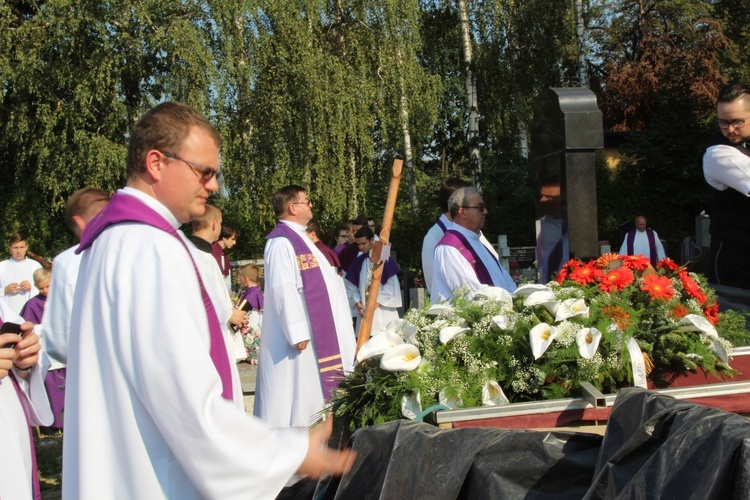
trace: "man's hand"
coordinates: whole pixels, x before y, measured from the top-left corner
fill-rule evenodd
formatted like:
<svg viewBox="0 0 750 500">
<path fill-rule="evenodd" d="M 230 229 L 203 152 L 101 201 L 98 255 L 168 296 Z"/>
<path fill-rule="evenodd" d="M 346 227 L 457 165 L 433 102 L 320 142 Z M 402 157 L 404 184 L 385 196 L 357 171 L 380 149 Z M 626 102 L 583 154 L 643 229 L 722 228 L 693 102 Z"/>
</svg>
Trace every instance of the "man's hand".
<svg viewBox="0 0 750 500">
<path fill-rule="evenodd" d="M 41 346 L 39 337 L 33 333 L 33 323 L 29 322 L 25 322 L 21 326 L 23 338 L 17 344 L 15 349 L 17 356 L 14 361 L 16 367 L 23 370 L 28 369 L 37 364 L 39 353 Z"/>
<path fill-rule="evenodd" d="M 13 363 L 17 356 L 16 349 L 11 347 L 3 348 L 4 345 L 18 341 L 18 335 L 14 333 L 6 333 L 4 334 L 0 334 L 0 379 L 5 378 L 8 374 L 13 365 Z"/>
<path fill-rule="evenodd" d="M 364 317 L 364 313 L 365 311 L 362 303 L 361 302 L 357 302 L 356 306 L 358 310 L 360 316 Z"/>
<path fill-rule="evenodd" d="M 9 283 L 4 289 L 5 294 L 8 295 L 17 293 L 20 289 L 20 287 L 19 283 Z"/>
<path fill-rule="evenodd" d="M 312 430 L 309 435 L 309 446 L 307 454 L 297 473 L 302 475 L 306 475 L 312 479 L 316 479 L 326 475 L 332 475 L 339 476 L 348 472 L 351 468 L 356 457 L 356 452 L 349 449 L 343 450 L 338 450 L 328 447 L 327 442 L 331 435 L 333 420 L 330 418 L 323 423 Z"/>
<path fill-rule="evenodd" d="M 239 309 L 233 309 L 229 321 L 230 323 L 241 328 L 247 327 L 248 319 L 246 312 Z"/>
<path fill-rule="evenodd" d="M 308 340 L 300 342 L 294 345 L 300 351 L 302 351 L 306 349 L 309 344 L 310 341 Z"/>
<path fill-rule="evenodd" d="M 20 283 L 20 289 L 24 291 L 28 291 L 31 289 L 31 285 L 29 281 L 27 280 L 25 280 Z"/>
</svg>

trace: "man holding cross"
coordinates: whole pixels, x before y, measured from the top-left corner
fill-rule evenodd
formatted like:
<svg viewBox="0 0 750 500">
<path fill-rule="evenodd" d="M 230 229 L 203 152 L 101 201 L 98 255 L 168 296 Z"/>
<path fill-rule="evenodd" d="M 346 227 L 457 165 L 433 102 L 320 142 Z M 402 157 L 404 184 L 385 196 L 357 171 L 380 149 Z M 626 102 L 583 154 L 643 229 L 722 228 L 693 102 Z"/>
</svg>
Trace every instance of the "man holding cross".
<svg viewBox="0 0 750 500">
<path fill-rule="evenodd" d="M 344 372 L 352 371 L 355 352 L 355 344 L 349 305 L 343 283 L 323 254 L 306 234 L 306 226 L 312 218 L 312 203 L 303 187 L 291 185 L 280 189 L 272 196 L 272 205 L 280 222 L 269 235 L 264 254 L 266 283 L 264 316 L 259 357 L 254 414 L 267 422 L 273 427 L 303 427 L 309 425 L 323 408 L 324 402 L 330 399 L 331 391 L 343 377 Z"/>
</svg>

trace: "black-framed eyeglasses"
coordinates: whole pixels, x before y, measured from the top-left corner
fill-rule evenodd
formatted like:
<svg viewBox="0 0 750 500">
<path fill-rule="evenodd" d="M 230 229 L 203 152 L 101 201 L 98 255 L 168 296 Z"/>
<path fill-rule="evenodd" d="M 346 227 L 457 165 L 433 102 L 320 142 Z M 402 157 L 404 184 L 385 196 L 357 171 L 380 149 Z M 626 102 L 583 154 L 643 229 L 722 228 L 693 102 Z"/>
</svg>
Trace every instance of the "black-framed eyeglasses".
<svg viewBox="0 0 750 500">
<path fill-rule="evenodd" d="M 290 203 L 293 205 L 298 204 L 308 205 L 306 206 L 311 207 L 312 205 L 312 201 L 309 199 L 305 201 L 294 202 Z"/>
<path fill-rule="evenodd" d="M 163 155 L 168 158 L 181 161 L 188 165 L 193 171 L 197 173 L 200 180 L 204 184 L 211 180 L 215 176 L 217 181 L 221 178 L 221 174 L 218 170 L 186 160 L 168 152 L 158 151 Z"/>
<path fill-rule="evenodd" d="M 718 126 L 722 129 L 728 129 L 731 125 L 735 129 L 740 129 L 744 127 L 746 120 L 733 120 L 729 121 L 725 120 L 717 120 Z"/>
<path fill-rule="evenodd" d="M 467 209 L 476 209 L 482 212 L 486 210 L 486 205 L 483 203 L 473 206 L 463 206 L 460 208 Z"/>
</svg>

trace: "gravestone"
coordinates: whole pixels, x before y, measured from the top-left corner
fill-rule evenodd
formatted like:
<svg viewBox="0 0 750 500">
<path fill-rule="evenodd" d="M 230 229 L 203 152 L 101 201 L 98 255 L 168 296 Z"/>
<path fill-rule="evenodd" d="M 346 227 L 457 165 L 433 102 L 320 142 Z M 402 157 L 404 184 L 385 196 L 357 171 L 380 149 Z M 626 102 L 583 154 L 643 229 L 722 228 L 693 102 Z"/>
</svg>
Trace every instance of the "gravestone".
<svg viewBox="0 0 750 500">
<path fill-rule="evenodd" d="M 563 264 L 571 258 L 587 259 L 599 257 L 597 218 L 595 163 L 596 151 L 603 148 L 602 114 L 597 105 L 595 94 L 586 88 L 551 88 L 543 92 L 535 105 L 534 120 L 530 128 L 531 136 L 531 155 L 530 162 L 537 191 L 537 218 L 536 222 L 537 254 L 540 281 L 544 283 L 550 280 Z"/>
</svg>

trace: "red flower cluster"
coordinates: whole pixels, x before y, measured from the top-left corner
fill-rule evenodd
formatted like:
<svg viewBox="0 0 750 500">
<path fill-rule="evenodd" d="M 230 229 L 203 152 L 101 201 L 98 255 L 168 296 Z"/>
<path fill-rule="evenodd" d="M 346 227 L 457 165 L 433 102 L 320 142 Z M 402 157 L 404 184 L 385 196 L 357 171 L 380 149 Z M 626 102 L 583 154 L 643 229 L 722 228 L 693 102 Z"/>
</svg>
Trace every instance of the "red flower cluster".
<svg viewBox="0 0 750 500">
<path fill-rule="evenodd" d="M 602 309 L 603 313 L 611 318 L 617 325 L 622 331 L 629 327 L 631 323 L 629 322 L 630 315 L 627 311 L 617 306 L 607 306 Z"/>
<path fill-rule="evenodd" d="M 651 300 L 659 299 L 665 301 L 667 301 L 674 296 L 675 292 L 671 285 L 671 281 L 668 277 L 655 274 L 651 274 L 643 277 L 643 281 L 641 285 L 641 290 L 650 294 Z"/>
<path fill-rule="evenodd" d="M 714 325 L 718 325 L 719 319 L 718 320 L 719 305 L 716 301 L 712 301 L 711 303 L 704 308 L 704 313 L 707 319 Z"/>
<path fill-rule="evenodd" d="M 580 284 L 586 285 L 594 283 L 602 277 L 602 272 L 596 268 L 594 261 L 589 263 L 572 269 L 570 273 L 570 279 Z"/>
<path fill-rule="evenodd" d="M 599 289 L 605 292 L 619 291 L 632 284 L 635 278 L 631 270 L 627 267 L 621 267 L 612 270 L 604 275 L 598 285 Z"/>
<path fill-rule="evenodd" d="M 690 296 L 696 299 L 700 305 L 706 305 L 707 297 L 698 284 L 692 277 L 690 277 L 686 270 L 683 269 L 678 275 L 683 285 L 683 287 L 688 294 Z"/>
</svg>

